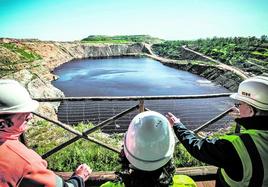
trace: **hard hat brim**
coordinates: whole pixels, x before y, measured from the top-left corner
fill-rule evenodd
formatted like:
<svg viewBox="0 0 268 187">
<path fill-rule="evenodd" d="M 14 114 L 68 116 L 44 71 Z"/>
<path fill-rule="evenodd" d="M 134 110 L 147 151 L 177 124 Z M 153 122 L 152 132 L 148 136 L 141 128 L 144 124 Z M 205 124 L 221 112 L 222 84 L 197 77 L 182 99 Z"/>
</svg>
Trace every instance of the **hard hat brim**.
<svg viewBox="0 0 268 187">
<path fill-rule="evenodd" d="M 124 151 L 125 155 L 131 164 L 138 169 L 145 171 L 153 171 L 158 169 L 166 164 L 172 157 L 172 155 L 164 158 L 155 162 L 153 162 L 143 161 L 134 157 L 130 153 L 124 145 Z"/>
<path fill-rule="evenodd" d="M 230 98 L 240 101 L 244 102 L 258 109 L 266 111 L 268 110 L 268 104 L 262 103 L 255 100 L 254 99 L 243 96 L 238 93 L 233 93 L 235 94 L 231 94 L 230 97 Z"/>
<path fill-rule="evenodd" d="M 34 100 L 30 100 L 30 101 L 25 104 L 26 105 L 22 105 L 14 107 L 13 107 L 2 109 L 1 114 L 7 114 L 22 113 L 28 113 L 36 111 L 39 105 L 39 103 L 38 102 Z"/>
</svg>

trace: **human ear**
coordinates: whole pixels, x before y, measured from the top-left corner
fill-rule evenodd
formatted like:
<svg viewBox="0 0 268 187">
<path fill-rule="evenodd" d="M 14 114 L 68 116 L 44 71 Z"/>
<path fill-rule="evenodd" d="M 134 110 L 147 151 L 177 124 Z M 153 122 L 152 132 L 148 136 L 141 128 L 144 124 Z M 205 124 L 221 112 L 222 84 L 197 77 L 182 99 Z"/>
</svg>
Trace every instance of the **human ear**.
<svg viewBox="0 0 268 187">
<path fill-rule="evenodd" d="M 253 108 L 254 107 L 248 106 L 249 108 L 249 117 L 251 117 L 255 115 L 255 112 Z"/>
</svg>

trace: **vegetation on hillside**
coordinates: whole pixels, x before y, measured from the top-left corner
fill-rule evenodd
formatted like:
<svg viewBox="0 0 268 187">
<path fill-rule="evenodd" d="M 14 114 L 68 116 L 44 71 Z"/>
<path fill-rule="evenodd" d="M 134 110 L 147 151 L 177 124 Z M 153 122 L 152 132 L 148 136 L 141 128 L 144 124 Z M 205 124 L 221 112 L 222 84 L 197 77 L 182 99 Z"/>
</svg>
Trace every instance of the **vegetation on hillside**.
<svg viewBox="0 0 268 187">
<path fill-rule="evenodd" d="M 1 51 L 0 60 L 0 77 L 7 76 L 5 75 L 11 74 L 22 69 L 29 69 L 33 68 L 34 65 L 32 63 L 33 61 L 41 59 L 41 56 L 30 50 L 25 48 L 24 46 L 17 43 L 11 43 L 0 43 L 0 53 Z"/>
<path fill-rule="evenodd" d="M 175 40 L 177 41 L 167 41 L 157 44 L 152 45 L 153 52 L 158 55 L 163 57 L 178 60 L 184 60 L 183 56 L 183 52 L 181 48 L 181 47 L 185 45 L 190 45 L 188 44 L 193 43 L 193 41 L 179 40 Z"/>
<path fill-rule="evenodd" d="M 20 55 L 20 60 L 26 62 L 31 62 L 35 60 L 37 60 L 41 58 L 40 55 L 37 54 L 31 51 L 26 49 L 25 47 L 17 45 L 14 43 L 1 43 L 0 46 L 3 47 L 4 47 L 15 53 Z"/>
<path fill-rule="evenodd" d="M 183 54 L 184 52 L 181 47 L 185 45 L 186 46 L 196 51 L 200 52 L 217 60 L 223 63 L 237 67 L 245 71 L 254 73 L 255 74 L 261 74 L 264 72 L 268 72 L 268 38 L 265 34 L 261 38 L 251 37 L 243 37 L 223 38 L 219 38 L 215 37 L 211 39 L 202 39 L 191 41 L 166 41 L 162 43 L 153 45 L 153 51 L 160 56 L 167 57 L 173 59 L 184 59 Z"/>
<path fill-rule="evenodd" d="M 82 42 L 100 43 L 131 43 L 136 42 L 153 43 L 158 43 L 164 41 L 158 38 L 152 37 L 148 35 L 125 35 L 113 36 L 95 35 L 91 35 L 86 38 L 82 39 Z"/>
</svg>

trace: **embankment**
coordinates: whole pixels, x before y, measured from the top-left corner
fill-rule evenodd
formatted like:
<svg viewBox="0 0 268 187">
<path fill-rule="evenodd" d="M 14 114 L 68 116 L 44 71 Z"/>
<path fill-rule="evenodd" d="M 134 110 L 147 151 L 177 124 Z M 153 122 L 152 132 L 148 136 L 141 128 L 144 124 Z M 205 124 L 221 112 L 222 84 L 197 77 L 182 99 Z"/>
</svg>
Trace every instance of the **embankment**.
<svg viewBox="0 0 268 187">
<path fill-rule="evenodd" d="M 211 65 L 203 64 L 202 63 L 196 64 L 190 60 L 186 64 L 185 61 L 180 61 L 169 63 L 163 62 L 168 66 L 173 67 L 182 70 L 190 72 L 194 74 L 196 74 L 222 86 L 233 92 L 237 91 L 239 83 L 243 80 L 243 78 L 229 70 L 227 70 L 221 67 L 215 65 Z"/>
</svg>

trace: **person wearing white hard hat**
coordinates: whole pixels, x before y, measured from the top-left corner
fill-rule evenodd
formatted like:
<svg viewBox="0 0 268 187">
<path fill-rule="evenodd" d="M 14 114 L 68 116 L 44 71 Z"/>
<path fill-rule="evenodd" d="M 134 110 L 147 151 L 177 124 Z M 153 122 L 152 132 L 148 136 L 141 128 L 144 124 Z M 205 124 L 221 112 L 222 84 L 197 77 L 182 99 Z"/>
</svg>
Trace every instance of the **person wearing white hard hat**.
<svg viewBox="0 0 268 187">
<path fill-rule="evenodd" d="M 237 113 L 235 121 L 245 129 L 238 133 L 217 138 L 207 139 L 209 138 L 200 139 L 191 131 L 186 128 L 177 117 L 170 113 L 167 116 L 174 130 L 177 137 L 189 152 L 193 156 L 203 162 L 220 167 L 219 168 L 216 182 L 216 186 L 235 186 L 243 187 L 245 186 L 264 187 L 268 186 L 268 77 L 264 76 L 258 76 L 254 77 L 251 77 L 240 83 L 237 94 L 236 92 L 229 97 L 233 98 L 236 102 L 233 112 Z"/>
<path fill-rule="evenodd" d="M 166 187 L 170 186 L 183 187 L 183 186 L 196 187 L 195 182 L 189 177 L 185 175 L 174 175 L 175 171 L 175 167 L 172 160 L 175 146 L 175 139 L 174 134 L 166 117 L 157 112 L 151 111 L 147 111 L 139 114 L 134 117 L 131 122 L 125 135 L 123 149 L 120 156 L 120 161 L 122 165 L 122 172 L 117 172 L 118 177 L 118 181 L 110 181 L 100 186 L 103 187 L 144 187 Z"/>
<path fill-rule="evenodd" d="M 29 149 L 19 141 L 19 136 L 27 129 L 27 123 L 32 117 L 31 112 L 35 111 L 39 106 L 38 101 L 32 100 L 26 89 L 15 80 L 10 80 L 0 79 L 0 187 L 16 187 L 14 186 L 26 187 L 44 186 L 45 187 L 85 187 L 85 180 L 87 180 L 92 170 L 85 164 L 80 165 L 75 171 L 73 176 L 69 179 L 66 182 L 52 171 L 47 169 L 47 162 L 40 157 L 37 153 Z"/>
</svg>

